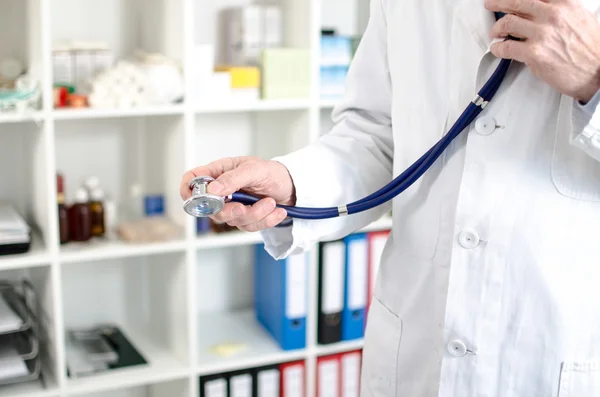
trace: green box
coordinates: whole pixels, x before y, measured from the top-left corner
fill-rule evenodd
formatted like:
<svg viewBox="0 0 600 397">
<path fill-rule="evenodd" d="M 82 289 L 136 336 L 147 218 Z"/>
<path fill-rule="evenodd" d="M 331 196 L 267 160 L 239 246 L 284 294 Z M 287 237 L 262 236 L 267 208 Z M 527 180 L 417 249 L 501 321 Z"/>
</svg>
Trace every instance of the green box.
<svg viewBox="0 0 600 397">
<path fill-rule="evenodd" d="M 288 48 L 270 48 L 263 50 L 261 60 L 261 73 L 262 77 L 261 86 L 261 98 L 265 100 L 284 99 L 306 99 L 310 98 L 310 52 L 308 49 Z"/>
</svg>

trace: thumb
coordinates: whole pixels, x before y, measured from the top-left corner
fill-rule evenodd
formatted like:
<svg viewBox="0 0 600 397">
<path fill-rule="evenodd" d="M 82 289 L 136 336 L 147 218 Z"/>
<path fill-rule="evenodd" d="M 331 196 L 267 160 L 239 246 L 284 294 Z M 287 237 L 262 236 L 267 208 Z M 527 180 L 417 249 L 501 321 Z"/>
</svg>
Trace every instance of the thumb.
<svg viewBox="0 0 600 397">
<path fill-rule="evenodd" d="M 224 196 L 229 195 L 243 188 L 254 184 L 259 177 L 259 168 L 257 163 L 245 163 L 234 169 L 229 171 L 228 171 L 219 176 L 215 181 L 209 184 L 207 189 L 209 193 Z"/>
</svg>

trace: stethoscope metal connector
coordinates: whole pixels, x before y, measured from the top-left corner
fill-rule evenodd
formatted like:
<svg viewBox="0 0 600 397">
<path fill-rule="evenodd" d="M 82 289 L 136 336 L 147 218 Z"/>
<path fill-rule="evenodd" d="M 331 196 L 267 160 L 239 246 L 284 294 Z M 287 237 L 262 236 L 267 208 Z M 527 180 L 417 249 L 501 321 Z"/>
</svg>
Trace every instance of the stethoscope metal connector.
<svg viewBox="0 0 600 397">
<path fill-rule="evenodd" d="M 186 200 L 183 205 L 185 212 L 194 217 L 209 217 L 217 214 L 221 211 L 228 200 L 224 197 L 208 193 L 207 188 L 210 182 L 214 181 L 214 178 L 207 176 L 198 176 L 189 181 L 189 187 L 192 191 L 191 197 Z"/>
</svg>

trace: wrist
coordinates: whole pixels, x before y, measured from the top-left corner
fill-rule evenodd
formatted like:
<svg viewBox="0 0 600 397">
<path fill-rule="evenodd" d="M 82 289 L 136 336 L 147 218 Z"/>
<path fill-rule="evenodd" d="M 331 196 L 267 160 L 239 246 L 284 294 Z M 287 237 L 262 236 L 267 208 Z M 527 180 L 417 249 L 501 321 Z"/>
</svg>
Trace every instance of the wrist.
<svg viewBox="0 0 600 397">
<path fill-rule="evenodd" d="M 579 94 L 575 99 L 579 101 L 583 106 L 592 100 L 592 99 L 600 89 L 600 60 L 599 60 L 592 76 L 589 82 L 584 86 Z"/>
</svg>

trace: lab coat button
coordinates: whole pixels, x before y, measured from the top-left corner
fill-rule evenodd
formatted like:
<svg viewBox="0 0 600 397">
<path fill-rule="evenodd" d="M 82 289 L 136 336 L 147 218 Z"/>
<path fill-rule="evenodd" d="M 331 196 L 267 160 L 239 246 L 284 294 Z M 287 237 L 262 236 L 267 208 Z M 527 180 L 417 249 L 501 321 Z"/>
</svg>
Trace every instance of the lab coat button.
<svg viewBox="0 0 600 397">
<path fill-rule="evenodd" d="M 480 239 L 477 233 L 471 230 L 464 230 L 466 231 L 462 231 L 459 235 L 459 242 L 461 246 L 467 249 L 471 249 L 476 248 L 480 241 Z"/>
<path fill-rule="evenodd" d="M 481 135 L 488 135 L 492 134 L 495 130 L 497 125 L 495 119 L 489 116 L 484 116 L 477 119 L 475 124 L 475 128 L 477 132 Z"/>
<path fill-rule="evenodd" d="M 465 356 L 467 352 L 467 348 L 466 345 L 462 342 L 458 340 L 454 340 L 449 343 L 447 347 L 450 354 L 455 357 L 461 357 Z"/>
</svg>

